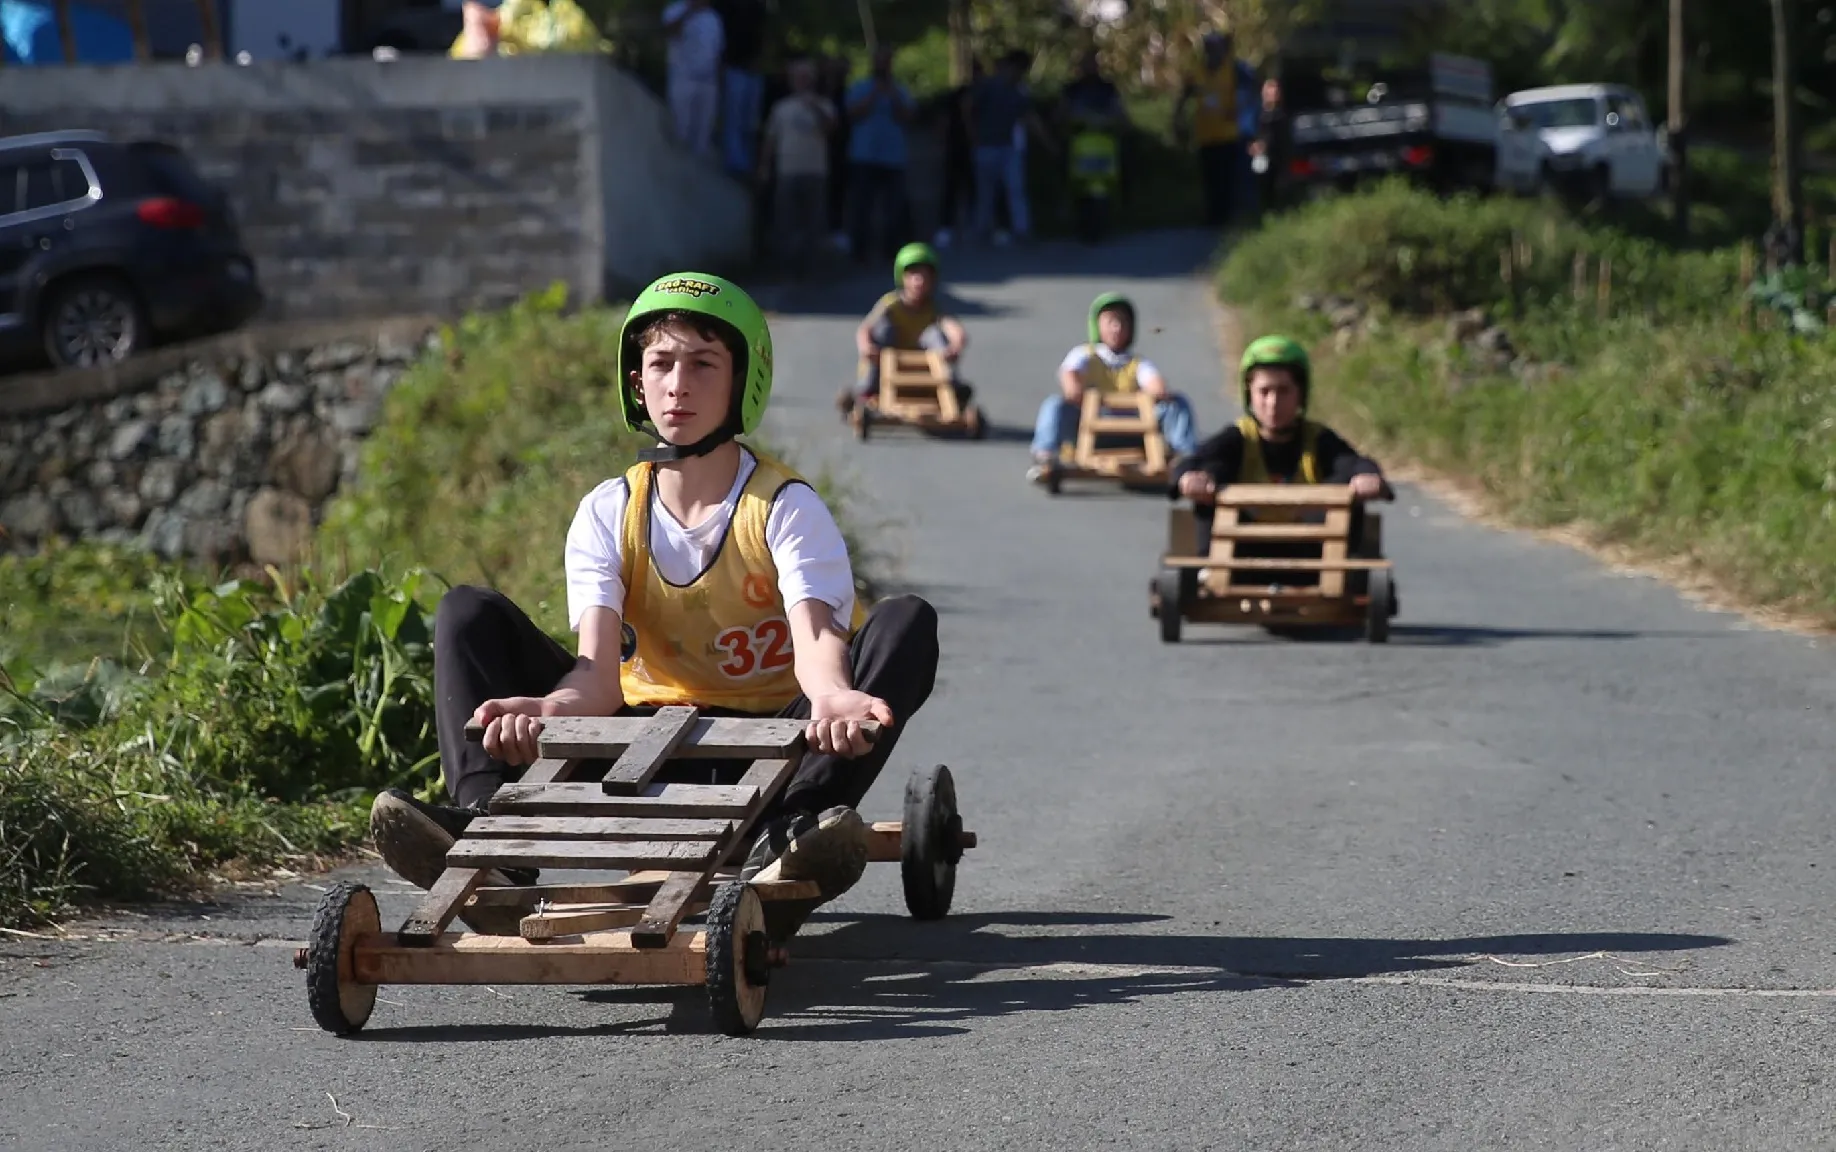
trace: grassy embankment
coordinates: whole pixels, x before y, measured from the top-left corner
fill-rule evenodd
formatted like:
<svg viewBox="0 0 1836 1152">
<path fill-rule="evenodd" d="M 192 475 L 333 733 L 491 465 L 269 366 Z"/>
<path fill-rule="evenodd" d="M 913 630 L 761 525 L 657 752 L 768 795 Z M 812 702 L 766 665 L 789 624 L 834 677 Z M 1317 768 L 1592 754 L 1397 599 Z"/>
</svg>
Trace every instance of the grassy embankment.
<svg viewBox="0 0 1836 1152">
<path fill-rule="evenodd" d="M 627 467 L 641 441 L 614 428 L 606 371 L 621 312 L 602 307 L 565 315 L 552 295 L 531 299 L 502 314 L 467 318 L 398 385 L 367 448 L 361 485 L 338 499 L 320 534 L 317 559 L 297 570 L 228 576 L 167 564 L 145 554 L 81 545 L 0 561 L 0 877 L 0 927 L 43 923 L 83 900 L 130 900 L 185 891 L 214 877 L 311 866 L 349 851 L 366 834 L 369 797 L 390 784 L 429 789 L 437 780 L 429 641 L 433 607 L 447 583 L 485 583 L 506 591 L 558 636 L 566 626 L 558 569 L 562 540 L 578 499 L 598 481 Z M 824 477 L 812 476 L 834 503 L 839 497 Z"/>
</svg>

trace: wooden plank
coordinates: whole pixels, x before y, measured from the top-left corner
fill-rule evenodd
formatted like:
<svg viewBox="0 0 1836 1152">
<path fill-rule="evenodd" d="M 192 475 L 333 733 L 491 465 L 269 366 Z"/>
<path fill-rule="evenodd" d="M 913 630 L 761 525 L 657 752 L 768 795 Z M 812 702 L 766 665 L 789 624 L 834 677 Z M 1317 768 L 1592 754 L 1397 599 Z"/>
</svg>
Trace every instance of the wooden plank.
<svg viewBox="0 0 1836 1152">
<path fill-rule="evenodd" d="M 1190 555 L 1197 536 L 1196 518 L 1194 510 L 1190 506 L 1182 504 L 1177 504 L 1169 506 L 1168 517 L 1168 554 L 1178 556 Z"/>
<path fill-rule="evenodd" d="M 1344 562 L 1348 556 L 1348 543 L 1350 530 L 1351 510 L 1347 507 L 1334 509 L 1328 513 L 1326 527 L 1334 536 L 1324 543 L 1320 560 L 1325 567 L 1321 568 L 1320 588 L 1323 595 L 1329 598 L 1338 598 L 1344 596 L 1346 587 Z"/>
<path fill-rule="evenodd" d="M 671 868 L 704 866 L 715 860 L 721 844 L 714 841 L 623 842 L 500 840 L 480 841 L 462 840 L 447 851 L 449 868 L 553 868 L 576 869 L 613 868 Z"/>
<path fill-rule="evenodd" d="M 735 785 L 653 784 L 640 796 L 606 796 L 598 782 L 584 783 L 533 784 L 515 783 L 502 785 L 488 803 L 492 815 L 520 815 L 737 818 L 745 815 L 756 796 L 756 789 Z"/>
<path fill-rule="evenodd" d="M 519 779 L 519 783 L 528 784 L 543 784 L 564 781 L 574 774 L 583 761 L 576 759 L 545 758 L 534 761 Z"/>
<path fill-rule="evenodd" d="M 1161 564 L 1166 567 L 1219 570 L 1319 572 L 1330 571 L 1362 571 L 1392 568 L 1392 561 L 1376 560 L 1349 557 L 1335 561 L 1299 559 L 1237 557 L 1226 559 L 1211 557 L 1162 557 Z"/>
<path fill-rule="evenodd" d="M 550 904 L 642 904 L 652 898 L 667 873 L 638 873 L 622 882 L 495 887 L 481 887 L 473 895 L 474 905 L 534 906 L 539 900 Z M 653 877 L 647 880 L 637 880 L 636 876 Z"/>
<path fill-rule="evenodd" d="M 397 946 L 389 934 L 363 935 L 354 940 L 353 975 L 358 983 L 480 985 L 555 984 L 587 985 L 606 984 L 689 985 L 705 983 L 705 932 L 681 933 L 662 949 L 634 949 L 628 931 L 607 931 L 537 944 L 517 937 L 448 934 L 426 948 Z"/>
<path fill-rule="evenodd" d="M 1232 525 L 1213 525 L 1213 539 L 1252 540 L 1322 541 L 1333 539 L 1344 539 L 1343 535 L 1335 533 L 1329 525 L 1321 524 L 1281 523 L 1240 523 Z"/>
<path fill-rule="evenodd" d="M 519 924 L 519 934 L 524 940 L 545 941 L 559 937 L 620 928 L 627 928 L 636 923 L 643 913 L 643 904 L 634 904 L 621 907 L 593 909 L 559 909 L 523 917 Z"/>
<path fill-rule="evenodd" d="M 1355 500 L 1348 485 L 1250 485 L 1238 484 L 1224 487 L 1217 493 L 1216 502 L 1221 506 L 1252 509 L 1257 505 L 1324 508 L 1349 507 Z"/>
<path fill-rule="evenodd" d="M 481 866 L 453 866 L 449 864 L 436 883 L 424 896 L 398 930 L 397 937 L 405 945 L 411 947 L 429 947 L 439 938 L 483 879 L 486 869 Z"/>
<path fill-rule="evenodd" d="M 680 871 L 663 883 L 632 935 L 633 943 L 640 948 L 667 946 L 686 912 L 687 904 L 725 861 L 714 858 L 699 876 Z M 760 814 L 771 804 L 791 778 L 801 760 L 800 754 L 787 759 L 757 760 L 739 781 L 758 790 L 759 799 L 731 836 L 729 856 L 747 851 L 749 835 Z"/>
<path fill-rule="evenodd" d="M 704 717 L 697 720 L 674 756 L 679 759 L 752 759 L 789 756 L 800 747 L 805 721 L 797 720 Z M 619 716 L 615 717 L 553 717 L 546 720 L 538 742 L 544 757 L 613 759 L 645 732 L 648 722 L 646 717 Z"/>
<path fill-rule="evenodd" d="M 644 732 L 628 745 L 602 779 L 602 792 L 611 795 L 635 795 L 641 793 L 689 735 L 691 728 L 700 715 L 699 708 L 690 706 L 670 706 L 661 708 L 648 721 Z"/>
<path fill-rule="evenodd" d="M 574 816 L 486 816 L 473 819 L 466 827 L 465 838 L 554 840 L 653 841 L 689 840 L 719 840 L 731 831 L 734 823 L 729 819 L 686 819 Z"/>
</svg>

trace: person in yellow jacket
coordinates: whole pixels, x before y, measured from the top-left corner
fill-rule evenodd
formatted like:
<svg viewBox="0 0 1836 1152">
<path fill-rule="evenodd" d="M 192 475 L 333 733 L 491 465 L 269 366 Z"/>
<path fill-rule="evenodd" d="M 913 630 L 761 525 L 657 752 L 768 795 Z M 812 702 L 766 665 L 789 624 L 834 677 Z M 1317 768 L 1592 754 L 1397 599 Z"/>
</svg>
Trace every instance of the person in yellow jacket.
<svg viewBox="0 0 1836 1152">
<path fill-rule="evenodd" d="M 1235 55 L 1233 35 L 1227 31 L 1212 31 L 1204 36 L 1199 64 L 1187 79 L 1172 113 L 1176 132 L 1195 146 L 1201 174 L 1207 225 L 1222 227 L 1231 224 L 1252 193 L 1247 143 L 1257 135 L 1259 118 L 1254 69 Z"/>
<path fill-rule="evenodd" d="M 904 594 L 859 607 L 849 553 L 833 516 L 813 487 L 789 467 L 736 438 L 758 428 L 772 389 L 772 342 L 762 311 L 738 285 L 715 275 L 684 273 L 662 277 L 637 296 L 623 323 L 617 351 L 618 412 L 624 425 L 659 441 L 622 475 L 602 482 L 581 500 L 567 537 L 564 562 L 570 621 L 579 638 L 577 656 L 542 632 L 518 606 L 498 592 L 466 585 L 450 590 L 437 607 L 434 634 L 436 721 L 448 805 L 428 804 L 400 789 L 379 795 L 372 812 L 372 834 L 386 864 L 424 889 L 439 879 L 446 851 L 499 787 L 535 760 L 546 716 L 646 714 L 665 704 L 696 704 L 709 714 L 804 719 L 810 751 L 770 812 L 741 869 L 743 879 L 815 881 L 825 902 L 858 882 L 867 861 L 868 833 L 855 810 L 933 686 L 938 660 L 937 614 L 927 601 Z M 470 723 L 485 725 L 482 745 L 466 743 Z M 885 726 L 871 745 L 861 731 L 867 720 Z M 525 871 L 495 882 L 534 883 Z"/>
</svg>

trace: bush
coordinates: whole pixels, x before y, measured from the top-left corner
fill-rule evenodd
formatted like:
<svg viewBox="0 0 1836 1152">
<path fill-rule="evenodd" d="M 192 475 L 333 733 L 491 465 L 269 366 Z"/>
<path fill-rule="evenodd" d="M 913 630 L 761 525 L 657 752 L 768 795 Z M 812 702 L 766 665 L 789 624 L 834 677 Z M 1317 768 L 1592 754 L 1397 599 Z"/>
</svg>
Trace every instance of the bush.
<svg viewBox="0 0 1836 1152">
<path fill-rule="evenodd" d="M 1601 229 L 1588 229 L 1521 202 L 1438 202 L 1424 195 L 1389 188 L 1312 207 L 1277 220 L 1238 247 L 1220 272 L 1222 294 L 1245 307 L 1252 332 L 1287 327 L 1315 343 L 1321 413 L 1376 454 L 1412 460 L 1473 483 L 1501 510 L 1526 524 L 1572 526 L 1655 559 L 1681 560 L 1751 603 L 1836 619 L 1836 347 L 1778 327 L 1744 331 L 1736 322 L 1736 258 L 1731 252 L 1675 253 Z M 1556 276 L 1530 277 L 1537 288 L 1514 301 L 1499 284 L 1497 247 L 1514 232 L 1544 236 L 1544 247 L 1558 254 L 1615 252 L 1615 313 L 1603 320 L 1565 295 Z M 1506 367 L 1451 337 L 1438 312 L 1473 307 L 1502 317 L 1521 360 Z M 1378 323 L 1351 340 L 1324 341 L 1331 323 L 1295 305 L 1294 296 L 1357 296 L 1377 308 Z"/>
</svg>

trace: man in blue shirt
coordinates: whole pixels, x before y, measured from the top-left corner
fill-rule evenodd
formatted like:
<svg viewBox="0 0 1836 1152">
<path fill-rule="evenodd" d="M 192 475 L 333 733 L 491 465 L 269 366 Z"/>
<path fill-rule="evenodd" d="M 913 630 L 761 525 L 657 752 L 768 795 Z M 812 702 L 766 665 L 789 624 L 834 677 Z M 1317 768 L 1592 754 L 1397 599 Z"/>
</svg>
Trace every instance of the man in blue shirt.
<svg viewBox="0 0 1836 1152">
<path fill-rule="evenodd" d="M 874 254 L 869 250 L 873 212 L 877 205 L 883 212 L 880 255 L 888 258 L 905 237 L 905 183 L 908 154 L 907 128 L 917 109 L 909 90 L 892 78 L 892 48 L 883 45 L 875 50 L 871 74 L 849 87 L 844 107 L 851 126 L 848 155 L 850 182 L 853 187 L 851 239 L 856 261 L 866 263 Z"/>
</svg>

